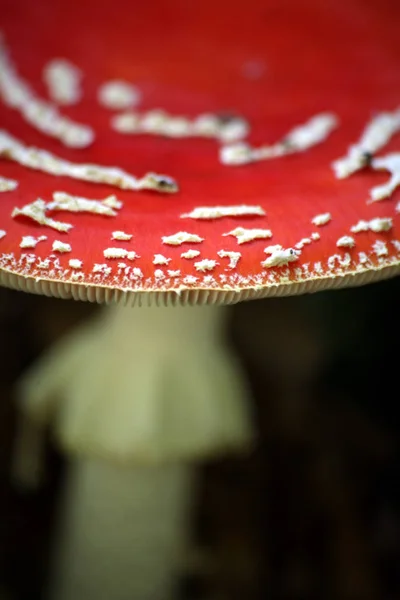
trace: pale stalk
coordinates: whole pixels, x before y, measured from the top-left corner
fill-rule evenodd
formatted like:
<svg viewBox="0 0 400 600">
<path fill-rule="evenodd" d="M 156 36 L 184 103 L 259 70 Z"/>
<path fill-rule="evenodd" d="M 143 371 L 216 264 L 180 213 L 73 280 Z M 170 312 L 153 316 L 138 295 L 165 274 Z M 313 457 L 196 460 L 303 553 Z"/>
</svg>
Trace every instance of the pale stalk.
<svg viewBox="0 0 400 600">
<path fill-rule="evenodd" d="M 21 387 L 21 410 L 37 425 L 53 421 L 56 439 L 61 448 L 73 458 L 67 480 L 55 553 L 57 557 L 51 588 L 51 600 L 101 599 L 126 600 L 168 599 L 178 573 L 177 554 L 189 535 L 187 517 L 193 494 L 190 483 L 195 468 L 193 464 L 207 456 L 249 448 L 251 437 L 248 399 L 240 368 L 223 341 L 225 310 L 215 307 L 156 307 L 130 308 L 118 306 L 106 308 L 91 322 L 70 335 L 40 360 L 26 376 Z M 102 567 L 94 568 L 99 559 L 100 548 L 102 561 L 107 562 L 107 594 L 102 597 Z M 143 557 L 140 548 L 151 548 L 151 557 Z M 123 514 L 130 523 L 125 529 L 120 525 Z M 20 475 L 24 471 L 21 455 L 18 462 Z"/>
</svg>

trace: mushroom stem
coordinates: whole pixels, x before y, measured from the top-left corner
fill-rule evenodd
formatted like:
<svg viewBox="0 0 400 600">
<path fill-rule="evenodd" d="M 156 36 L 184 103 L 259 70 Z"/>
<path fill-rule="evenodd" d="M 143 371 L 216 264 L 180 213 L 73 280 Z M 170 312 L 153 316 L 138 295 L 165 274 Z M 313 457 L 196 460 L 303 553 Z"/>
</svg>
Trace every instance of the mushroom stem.
<svg viewBox="0 0 400 600">
<path fill-rule="evenodd" d="M 21 387 L 21 408 L 35 425 L 54 421 L 56 440 L 63 450 L 74 459 L 67 479 L 66 502 L 60 527 L 64 533 L 58 538 L 58 559 L 52 585 L 52 600 L 96 599 L 100 597 L 133 600 L 167 598 L 169 584 L 177 575 L 176 552 L 188 533 L 185 519 L 191 503 L 190 477 L 196 462 L 222 452 L 249 449 L 252 437 L 247 395 L 240 369 L 223 340 L 225 310 L 214 306 L 132 308 L 111 305 L 59 344 L 40 360 L 25 377 Z M 107 594 L 98 593 L 105 588 L 97 584 L 106 571 L 108 586 Z M 21 457 L 18 462 L 20 474 L 30 470 L 21 467 Z M 136 584 L 145 591 L 133 594 Z M 124 513 L 129 524 L 120 525 Z"/>
<path fill-rule="evenodd" d="M 177 575 L 181 566 L 183 553 L 188 543 L 188 522 L 191 506 L 191 493 L 193 471 L 190 466 L 179 464 L 151 466 L 117 466 L 94 459 L 77 459 L 70 463 L 60 521 L 61 529 L 59 533 L 52 579 L 50 586 L 50 597 L 55 600 L 109 598 L 113 600 L 163 600 L 174 597 Z"/>
</svg>

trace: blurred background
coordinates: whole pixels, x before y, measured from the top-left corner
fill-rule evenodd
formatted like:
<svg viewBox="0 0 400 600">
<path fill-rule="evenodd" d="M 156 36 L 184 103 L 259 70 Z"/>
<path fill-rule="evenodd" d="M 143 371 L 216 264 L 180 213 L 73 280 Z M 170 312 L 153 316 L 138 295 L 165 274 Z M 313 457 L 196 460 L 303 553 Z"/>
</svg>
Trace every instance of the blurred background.
<svg viewBox="0 0 400 600">
<path fill-rule="evenodd" d="M 400 304 L 400 278 L 364 287 L 297 297 L 247 302 L 230 308 L 229 338 L 251 384 L 257 439 L 253 452 L 245 457 L 211 461 L 200 466 L 200 486 L 195 514 L 193 550 L 182 567 L 180 600 L 312 600 L 394 600 L 400 598 L 400 530 L 399 445 L 400 412 L 398 408 L 400 321 L 396 312 Z M 65 466 L 65 460 L 48 439 L 45 481 L 37 491 L 24 492 L 13 486 L 10 470 L 17 420 L 15 405 L 15 383 L 27 367 L 56 340 L 99 308 L 89 304 L 46 298 L 0 289 L 0 429 L 0 600 L 42 600 L 47 578 L 55 513 Z"/>
</svg>

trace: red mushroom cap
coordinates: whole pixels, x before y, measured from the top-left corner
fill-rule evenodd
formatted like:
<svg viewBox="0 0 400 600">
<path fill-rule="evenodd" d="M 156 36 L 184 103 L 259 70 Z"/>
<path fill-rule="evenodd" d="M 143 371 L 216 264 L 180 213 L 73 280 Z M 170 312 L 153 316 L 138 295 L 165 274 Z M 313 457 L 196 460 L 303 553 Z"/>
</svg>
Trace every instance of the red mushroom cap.
<svg viewBox="0 0 400 600">
<path fill-rule="evenodd" d="M 335 2 L 314 0 L 232 3 L 163 1 L 134 3 L 124 0 L 110 2 L 57 0 L 3 0 L 2 23 L 4 42 L 16 72 L 38 98 L 50 101 L 42 71 L 55 58 L 64 58 L 77 68 L 83 97 L 57 108 L 58 113 L 94 132 L 94 142 L 71 148 L 59 134 L 46 135 L 27 121 L 24 109 L 3 101 L 7 91 L 0 77 L 0 127 L 26 147 L 41 148 L 66 161 L 116 167 L 141 178 L 149 172 L 165 174 L 179 184 L 179 192 L 164 195 L 147 189 L 131 190 L 45 173 L 17 163 L 0 137 L 0 176 L 19 184 L 4 183 L 0 198 L 0 280 L 3 285 L 45 294 L 101 301 L 117 299 L 126 292 L 153 292 L 210 302 L 231 302 L 246 298 L 290 294 L 368 282 L 396 274 L 400 267 L 400 218 L 396 211 L 396 192 L 382 202 L 368 203 L 370 189 L 389 179 L 387 174 L 365 167 L 345 180 L 337 178 L 331 164 L 345 155 L 377 113 L 395 111 L 400 102 L 400 52 L 397 2 L 388 0 Z M 101 105 L 97 91 L 110 80 L 129 82 L 136 87 L 139 119 L 156 109 L 194 121 L 198 115 L 213 113 L 221 125 L 232 122 L 231 112 L 243 118 L 251 125 L 245 147 L 277 146 L 278 157 L 237 166 L 222 164 L 220 157 L 221 140 L 196 136 L 176 138 L 146 133 L 122 134 L 111 127 L 114 112 Z M 318 115 L 329 111 L 339 122 L 320 142 L 298 153 L 287 133 Z M 105 202 L 107 215 L 63 210 L 56 192 L 99 202 L 114 194 L 119 202 Z M 36 222 L 17 210 L 42 198 L 46 218 L 74 226 L 65 232 Z M 392 153 L 400 148 L 400 136 L 394 132 L 380 153 Z M 201 207 L 217 208 L 218 218 L 205 218 Z M 313 218 L 330 213 L 331 219 L 323 225 L 314 225 Z"/>
</svg>

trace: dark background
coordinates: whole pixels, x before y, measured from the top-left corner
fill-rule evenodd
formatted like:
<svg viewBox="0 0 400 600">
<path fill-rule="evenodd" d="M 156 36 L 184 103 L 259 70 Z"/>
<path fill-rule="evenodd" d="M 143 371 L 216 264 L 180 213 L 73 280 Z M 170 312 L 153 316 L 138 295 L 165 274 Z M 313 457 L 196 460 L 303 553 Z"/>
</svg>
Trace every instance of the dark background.
<svg viewBox="0 0 400 600">
<path fill-rule="evenodd" d="M 248 302 L 230 308 L 230 339 L 245 368 L 253 391 L 254 412 L 258 429 L 258 441 L 251 456 L 210 462 L 201 466 L 201 487 L 196 516 L 196 546 L 182 583 L 182 598 L 213 600 L 308 600 L 395 600 L 400 598 L 400 524 L 398 379 L 400 370 L 400 278 L 360 288 L 320 293 L 308 296 Z M 39 491 L 31 493 L 19 491 L 11 484 L 10 467 L 16 423 L 14 385 L 22 371 L 46 348 L 77 323 L 98 308 L 88 304 L 44 298 L 1 289 L 0 298 L 0 600 L 39 600 L 45 584 L 54 512 L 63 475 L 64 459 L 49 441 L 46 481 Z"/>
</svg>

